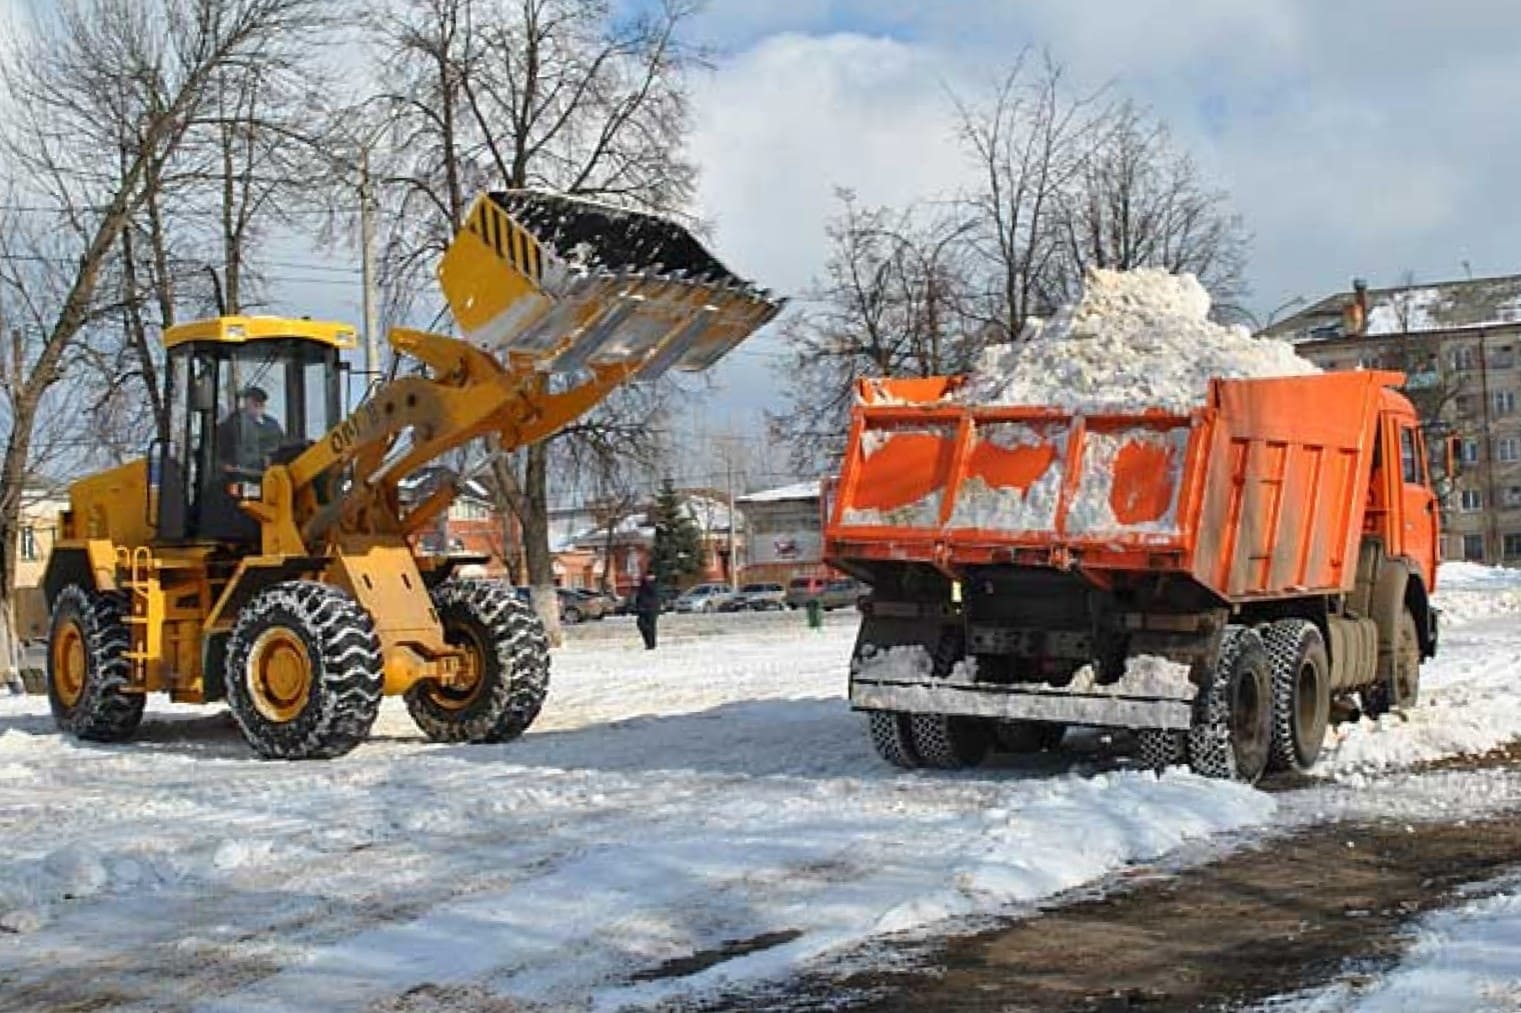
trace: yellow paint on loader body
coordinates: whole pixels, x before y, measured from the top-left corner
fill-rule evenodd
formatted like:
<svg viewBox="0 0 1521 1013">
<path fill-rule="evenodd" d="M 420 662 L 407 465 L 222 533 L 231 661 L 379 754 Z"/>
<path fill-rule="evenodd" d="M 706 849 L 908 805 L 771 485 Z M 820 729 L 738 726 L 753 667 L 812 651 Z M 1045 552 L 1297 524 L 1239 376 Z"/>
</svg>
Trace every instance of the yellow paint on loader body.
<svg viewBox="0 0 1521 1013">
<path fill-rule="evenodd" d="M 463 338 L 397 328 L 389 336 L 396 355 L 414 358 L 428 369 L 384 384 L 330 431 L 265 468 L 258 483 L 228 481 L 238 509 L 258 523 L 256 545 L 222 539 L 158 537 L 159 489 L 151 486 L 146 458 L 75 482 L 44 581 L 51 601 L 68 584 L 125 596 L 131 678 L 123 693 L 166 691 L 182 702 L 221 697 L 223 686 L 208 681 L 242 612 L 264 589 L 292 580 L 317 581 L 346 590 L 373 622 L 386 694 L 404 694 L 418 685 L 443 708 L 465 711 L 484 686 L 491 649 L 467 628 L 446 633 L 423 575 L 436 564 L 418 560 L 409 539 L 447 507 L 457 490 L 447 484 L 419 503 L 405 503 L 398 484 L 416 469 L 480 436 L 493 436 L 505 451 L 547 438 L 591 409 L 620 384 L 675 368 L 700 368 L 778 313 L 781 302 L 730 275 L 678 225 L 547 195 L 513 192 L 481 196 L 440 262 L 439 278 Z M 225 676 L 245 680 L 256 715 L 276 725 L 301 721 L 322 670 L 310 643 L 289 632 L 262 634 L 247 648 L 245 669 Z M 326 349 L 355 347 L 354 329 L 345 324 L 294 318 L 239 316 L 189 322 L 166 331 L 166 348 L 195 350 L 263 342 L 278 350 L 309 342 Z M 604 220 L 629 230 L 626 246 L 652 258 L 641 270 L 568 260 L 535 231 L 586 211 L 579 224 Z M 86 641 L 77 624 L 58 623 L 50 655 L 58 696 L 79 699 Z M 661 274 L 659 242 L 702 271 Z M 610 245 L 608 264 L 629 254 Z M 208 411 L 205 407 L 174 405 L 175 411 Z"/>
</svg>

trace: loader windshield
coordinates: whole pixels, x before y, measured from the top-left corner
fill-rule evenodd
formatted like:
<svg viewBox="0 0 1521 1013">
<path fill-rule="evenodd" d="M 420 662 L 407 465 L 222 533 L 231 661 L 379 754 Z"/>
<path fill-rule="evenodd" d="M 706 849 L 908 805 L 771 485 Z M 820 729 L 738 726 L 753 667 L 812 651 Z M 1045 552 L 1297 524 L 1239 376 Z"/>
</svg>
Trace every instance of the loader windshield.
<svg viewBox="0 0 1521 1013">
<path fill-rule="evenodd" d="M 337 350 L 329 345 L 300 338 L 275 338 L 242 343 L 196 342 L 175 346 L 170 357 L 169 401 L 173 414 L 173 430 L 166 445 L 162 473 L 175 478 L 176 490 L 161 495 L 161 530 L 167 538 L 206 538 L 241 541 L 257 538 L 257 525 L 238 502 L 260 496 L 263 474 L 271 464 L 287 463 L 338 422 Z"/>
</svg>

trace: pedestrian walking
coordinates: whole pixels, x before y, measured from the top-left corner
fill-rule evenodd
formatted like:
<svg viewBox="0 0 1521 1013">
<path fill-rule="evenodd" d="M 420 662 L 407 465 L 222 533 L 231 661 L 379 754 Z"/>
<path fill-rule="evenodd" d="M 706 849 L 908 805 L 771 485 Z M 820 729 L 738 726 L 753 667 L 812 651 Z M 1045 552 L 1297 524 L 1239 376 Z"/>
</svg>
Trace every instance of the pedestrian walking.
<svg viewBox="0 0 1521 1013">
<path fill-rule="evenodd" d="M 653 575 L 645 574 L 637 589 L 634 602 L 636 617 L 636 623 L 647 650 L 655 650 L 657 634 L 657 622 L 660 610 L 660 596 Z"/>
</svg>

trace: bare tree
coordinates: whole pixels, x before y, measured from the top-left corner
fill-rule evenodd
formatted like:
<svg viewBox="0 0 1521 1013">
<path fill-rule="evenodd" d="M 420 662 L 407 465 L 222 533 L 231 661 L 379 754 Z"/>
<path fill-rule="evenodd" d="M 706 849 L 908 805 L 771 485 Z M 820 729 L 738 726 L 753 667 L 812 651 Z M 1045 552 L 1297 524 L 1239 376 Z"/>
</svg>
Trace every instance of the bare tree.
<svg viewBox="0 0 1521 1013">
<path fill-rule="evenodd" d="M 980 176 L 980 184 L 965 199 L 974 250 L 987 267 L 985 288 L 978 303 L 977 316 L 986 327 L 1000 333 L 1002 342 L 1016 340 L 1028 316 L 1044 314 L 1058 302 L 1066 289 L 1060 224 L 1064 196 L 1087 167 L 1097 135 L 1110 112 L 1102 103 L 1102 95 L 1073 96 L 1066 85 L 1062 69 L 1047 55 L 1033 69 L 1028 54 L 1021 56 L 988 98 L 977 105 L 957 97 L 955 101 L 962 141 Z"/>
<path fill-rule="evenodd" d="M 393 201 L 414 213 L 412 221 L 391 234 L 386 243 L 387 277 L 397 287 L 432 263 L 461 223 L 468 197 L 479 189 L 541 187 L 665 213 L 683 210 L 692 195 L 696 169 L 681 151 L 689 120 L 686 72 L 699 55 L 681 42 L 680 33 L 695 9 L 684 0 L 667 0 L 630 17 L 617 17 L 607 0 L 518 0 L 482 6 L 462 0 L 397 0 L 376 19 L 380 45 L 392 54 L 387 64 L 387 93 L 401 112 L 396 139 L 405 146 L 401 164 L 391 172 Z M 494 484 L 522 527 L 528 576 L 538 609 L 553 631 L 557 628 L 548 533 L 548 489 L 552 447 L 547 443 L 531 446 L 493 466 Z M 645 427 L 640 416 L 626 414 L 637 398 L 619 397 L 555 441 L 575 439 L 595 429 L 627 432 L 637 441 Z M 390 299 L 393 310 L 407 310 L 410 294 Z"/>
<path fill-rule="evenodd" d="M 933 207 L 902 212 L 860 206 L 850 190 L 838 191 L 841 211 L 826 227 L 831 249 L 824 276 L 807 295 L 807 309 L 785 322 L 782 333 L 790 353 L 779 370 L 787 389 L 788 410 L 769 415 L 771 431 L 789 446 L 789 460 L 798 473 L 810 474 L 834 463 L 842 449 L 857 376 L 929 376 L 969 369 L 991 333 L 975 310 L 969 312 L 967 223 Z"/>
<path fill-rule="evenodd" d="M 0 661 L 14 672 L 14 619 L 12 605 L 21 504 L 41 410 L 49 393 L 65 375 L 84 330 L 116 310 L 115 291 L 107 283 L 112 254 L 134 213 L 144 204 L 153 167 L 171 157 L 205 102 L 209 84 L 220 68 L 256 62 L 307 27 L 318 0 L 71 0 L 33 17 L 25 34 L 0 59 L 0 100 L 8 110 L 0 144 L 12 191 L 42 210 L 33 229 L 7 234 L 0 264 L 0 330 L 11 340 L 0 391 L 7 403 L 9 425 L 0 470 Z M 122 140 L 130 135 L 139 141 L 124 156 Z"/>
<path fill-rule="evenodd" d="M 1058 274 L 1065 300 L 1078 297 L 1085 271 L 1091 267 L 1125 270 L 1149 267 L 1196 275 L 1218 304 L 1237 304 L 1244 294 L 1243 270 L 1247 240 L 1241 218 L 1230 209 L 1228 194 L 1207 184 L 1191 157 L 1177 148 L 1166 125 L 1127 101 L 1092 123 L 1093 145 L 1062 192 L 1058 220 L 1068 262 Z"/>
</svg>

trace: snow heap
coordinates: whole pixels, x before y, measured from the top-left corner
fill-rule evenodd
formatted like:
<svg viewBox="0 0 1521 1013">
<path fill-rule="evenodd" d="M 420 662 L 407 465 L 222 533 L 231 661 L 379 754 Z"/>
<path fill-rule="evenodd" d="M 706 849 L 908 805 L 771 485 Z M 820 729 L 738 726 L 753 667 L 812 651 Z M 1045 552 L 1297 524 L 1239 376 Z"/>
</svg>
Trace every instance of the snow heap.
<svg viewBox="0 0 1521 1013">
<path fill-rule="evenodd" d="M 1317 366 L 1297 356 L 1288 342 L 1254 337 L 1241 326 L 1223 326 L 1210 320 L 1211 297 L 1193 275 L 1146 269 L 1119 271 L 1089 270 L 1082 299 L 1045 321 L 1032 318 L 1016 344 L 989 346 L 958 398 L 969 403 L 1013 405 L 1054 405 L 1074 411 L 1133 410 L 1150 406 L 1183 412 L 1205 401 L 1210 378 L 1251 378 L 1320 373 Z"/>
</svg>

